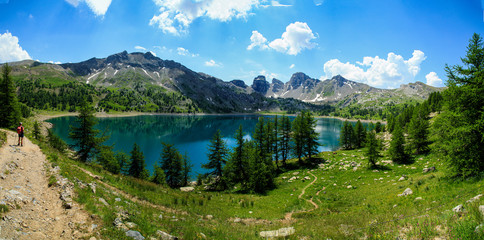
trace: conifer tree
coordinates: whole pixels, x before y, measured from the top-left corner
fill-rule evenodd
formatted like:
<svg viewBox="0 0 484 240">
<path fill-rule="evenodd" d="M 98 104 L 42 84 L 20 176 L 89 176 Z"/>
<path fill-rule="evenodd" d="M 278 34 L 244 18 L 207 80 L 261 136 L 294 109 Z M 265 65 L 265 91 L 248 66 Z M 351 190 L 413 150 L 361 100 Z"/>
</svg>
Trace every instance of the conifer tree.
<svg viewBox="0 0 484 240">
<path fill-rule="evenodd" d="M 292 129 L 293 127 L 292 141 L 294 142 L 293 149 L 294 155 L 297 156 L 299 165 L 300 164 L 302 164 L 302 157 L 304 153 L 304 125 L 303 114 L 298 114 L 294 120 L 293 119 Z"/>
<path fill-rule="evenodd" d="M 33 125 L 33 131 L 32 133 L 34 138 L 38 140 L 40 140 L 42 137 L 40 130 L 40 125 L 38 121 L 35 121 Z"/>
<path fill-rule="evenodd" d="M 274 126 L 273 133 L 273 150 L 276 167 L 278 170 L 279 168 L 279 163 L 278 165 L 279 157 L 279 151 L 280 153 L 279 144 L 281 140 L 281 139 L 279 135 L 279 128 L 278 117 L 276 114 L 274 121 L 274 123 L 273 128 Z"/>
<path fill-rule="evenodd" d="M 290 148 L 291 132 L 291 124 L 290 120 L 288 116 L 283 116 L 281 121 L 280 132 L 280 149 L 283 165 L 285 168 L 286 166 L 286 161 L 289 156 L 290 151 L 291 147 Z"/>
<path fill-rule="evenodd" d="M 370 131 L 367 135 L 367 140 L 366 147 L 367 145 L 367 150 L 364 155 L 368 158 L 369 166 L 371 168 L 375 168 L 379 157 L 380 157 L 380 144 L 378 140 L 374 131 Z"/>
<path fill-rule="evenodd" d="M 345 121 L 341 129 L 340 136 L 340 144 L 343 149 L 352 149 L 353 137 L 353 129 L 352 124 L 347 121 Z"/>
<path fill-rule="evenodd" d="M 429 123 L 427 117 L 426 110 L 419 107 L 423 106 L 418 107 L 420 108 L 415 108 L 415 111 L 408 125 L 409 145 L 412 151 L 416 154 L 421 154 L 426 152 L 429 150 L 428 147 L 429 142 L 428 139 L 428 133 Z"/>
<path fill-rule="evenodd" d="M 399 124 L 400 123 L 397 123 L 394 130 L 392 134 L 392 138 L 390 143 L 389 154 L 392 161 L 396 163 L 401 164 L 408 162 L 409 158 L 409 156 L 406 151 L 405 146 L 405 139 L 403 133 L 403 131 Z"/>
<path fill-rule="evenodd" d="M 319 137 L 318 133 L 316 131 L 316 121 L 309 111 L 302 112 L 304 124 L 303 125 L 304 129 L 303 133 L 304 137 L 304 150 L 305 154 L 308 159 L 312 159 L 313 155 L 316 155 L 318 152 L 317 148 L 321 145 L 318 141 Z"/>
<path fill-rule="evenodd" d="M 12 79 L 10 75 L 11 69 L 6 62 L 2 67 L 1 73 L 0 86 L 0 127 L 9 128 L 15 128 L 19 123 L 21 115 L 19 105 L 17 98 L 16 89 Z"/>
<path fill-rule="evenodd" d="M 166 178 L 164 172 L 164 170 L 157 164 L 155 164 L 153 174 L 153 176 L 151 180 L 154 183 L 162 185 L 165 184 L 165 180 Z"/>
<path fill-rule="evenodd" d="M 173 144 L 162 143 L 163 147 L 162 152 L 160 155 L 160 167 L 163 169 L 164 173 L 165 182 L 172 188 L 182 187 L 184 179 L 183 168 L 183 163 L 182 156 L 179 152 L 174 146 Z M 161 178 L 160 172 L 158 177 Z"/>
<path fill-rule="evenodd" d="M 265 120 L 263 117 L 259 117 L 258 122 L 255 127 L 253 138 L 256 145 L 256 150 L 260 153 L 264 152 L 265 148 L 264 150 L 265 128 L 264 129 L 265 124 Z"/>
<path fill-rule="evenodd" d="M 353 141 L 354 141 L 353 146 L 358 149 L 359 148 L 360 148 L 363 146 L 366 139 L 366 130 L 364 126 L 362 124 L 360 120 L 358 120 L 355 126 L 354 130 L 354 134 Z"/>
<path fill-rule="evenodd" d="M 268 165 L 266 160 L 269 159 L 266 155 L 262 155 L 257 151 L 256 145 L 254 141 L 250 141 L 245 144 L 245 148 L 248 156 L 249 170 L 249 180 L 244 189 L 251 192 L 262 193 L 266 191 L 274 185 L 274 175 L 271 169 L 270 165 Z"/>
<path fill-rule="evenodd" d="M 448 80 L 446 84 L 448 88 L 443 92 L 442 111 L 436 118 L 433 124 L 433 139 L 436 141 L 434 147 L 436 152 L 440 153 L 443 159 L 447 162 L 452 175 L 464 177 L 473 176 L 477 176 L 484 171 L 484 110 L 483 106 L 484 100 L 484 51 L 483 38 L 479 34 L 475 33 L 470 40 L 467 49 L 467 55 L 461 59 L 464 65 L 446 66 Z"/>
<path fill-rule="evenodd" d="M 132 151 L 130 152 L 131 156 L 130 161 L 131 159 L 129 170 L 128 169 L 129 176 L 145 180 L 149 178 L 149 174 L 146 168 L 146 166 L 143 152 L 141 151 L 139 146 L 135 143 L 134 143 Z"/>
<path fill-rule="evenodd" d="M 223 170 L 225 165 L 227 161 L 228 150 L 219 129 L 217 131 L 211 140 L 210 139 L 208 158 L 208 163 L 202 165 L 203 168 L 211 170 L 207 175 L 212 177 L 215 180 L 214 185 L 214 189 L 219 190 L 223 190 L 227 187 L 225 181 L 223 174 Z"/>
<path fill-rule="evenodd" d="M 185 153 L 183 156 L 182 163 L 182 173 L 183 179 L 182 184 L 183 186 L 187 186 L 189 181 L 189 175 L 193 166 L 186 152 Z"/>
<path fill-rule="evenodd" d="M 245 142 L 243 138 L 244 134 L 242 125 L 240 125 L 235 134 L 236 145 L 233 150 L 225 168 L 225 174 L 229 185 L 234 185 L 239 183 L 244 185 L 248 178 L 248 163 L 246 157 L 247 155 L 244 148 Z"/>
<path fill-rule="evenodd" d="M 76 153 L 77 158 L 83 162 L 86 162 L 92 158 L 96 152 L 96 151 L 107 138 L 108 137 L 97 137 L 100 131 L 93 127 L 97 124 L 97 120 L 94 116 L 95 111 L 93 107 L 89 105 L 86 101 L 82 101 L 80 109 L 79 114 L 76 118 L 75 125 L 71 126 L 70 127 L 69 137 L 75 142 L 71 146 L 78 151 Z"/>
</svg>

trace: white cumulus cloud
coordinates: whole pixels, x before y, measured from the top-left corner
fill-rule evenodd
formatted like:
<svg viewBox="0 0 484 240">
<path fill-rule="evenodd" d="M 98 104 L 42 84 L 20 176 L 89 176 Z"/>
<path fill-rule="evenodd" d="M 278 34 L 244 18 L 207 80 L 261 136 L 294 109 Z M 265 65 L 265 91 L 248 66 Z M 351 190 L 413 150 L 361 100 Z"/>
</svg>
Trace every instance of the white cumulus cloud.
<svg viewBox="0 0 484 240">
<path fill-rule="evenodd" d="M 251 40 L 251 44 L 246 48 L 251 51 L 253 48 L 258 47 L 261 49 L 273 49 L 279 52 L 291 55 L 295 55 L 299 54 L 302 50 L 306 49 L 310 49 L 314 48 L 317 44 L 311 40 L 316 39 L 316 37 L 313 32 L 305 22 L 295 22 L 290 24 L 286 27 L 286 31 L 282 35 L 282 37 L 274 40 L 267 44 L 267 39 L 261 34 L 257 31 L 252 32 Z"/>
<path fill-rule="evenodd" d="M 199 55 L 197 54 L 191 53 L 190 51 L 182 47 L 178 47 L 177 50 L 177 54 L 183 56 L 187 56 L 196 57 Z"/>
<path fill-rule="evenodd" d="M 17 37 L 12 35 L 10 32 L 7 32 L 3 34 L 0 34 L 0 62 L 10 62 L 23 60 L 27 59 L 31 59 L 30 55 L 24 50 L 22 48 L 19 44 L 19 41 Z"/>
<path fill-rule="evenodd" d="M 378 57 L 364 57 L 362 62 L 358 62 L 354 64 L 347 62 L 345 63 L 341 62 L 337 59 L 333 59 L 324 63 L 324 73 L 327 75 L 320 78 L 322 79 L 331 77 L 339 74 L 348 79 L 368 84 L 372 86 L 394 88 L 403 83 L 413 82 L 415 80 L 415 76 L 419 73 L 421 64 L 426 58 L 425 54 L 419 50 L 414 50 L 411 58 L 406 61 L 403 57 L 392 52 L 389 52 L 386 59 Z"/>
<path fill-rule="evenodd" d="M 443 81 L 438 77 L 437 73 L 433 72 L 429 72 L 425 77 L 427 81 L 426 84 L 432 86 L 438 87 L 442 86 Z"/>
<path fill-rule="evenodd" d="M 159 14 L 152 17 L 149 24 L 156 26 L 161 29 L 166 33 L 177 35 L 183 33 L 187 33 L 190 25 L 195 19 L 202 17 L 207 17 L 213 20 L 216 20 L 224 22 L 232 20 L 234 18 L 246 18 L 250 15 L 253 8 L 257 8 L 262 0 L 239 0 L 235 1 L 219 0 L 154 0 L 155 4 L 159 7 Z"/>
<path fill-rule="evenodd" d="M 212 59 L 213 60 L 207 61 L 205 62 L 205 66 L 212 67 L 221 67 L 221 63 L 218 63 Z"/>
<path fill-rule="evenodd" d="M 136 46 L 133 48 L 137 49 L 135 50 L 146 51 L 146 48 L 145 48 L 141 46 Z"/>
<path fill-rule="evenodd" d="M 110 5 L 112 0 L 64 0 L 73 6 L 76 7 L 78 7 L 81 2 L 85 2 L 90 9 L 92 10 L 95 15 L 100 16 L 104 16 L 108 9 Z"/>
<path fill-rule="evenodd" d="M 293 69 L 295 66 L 295 64 L 292 64 L 288 67 L 291 69 Z"/>
</svg>

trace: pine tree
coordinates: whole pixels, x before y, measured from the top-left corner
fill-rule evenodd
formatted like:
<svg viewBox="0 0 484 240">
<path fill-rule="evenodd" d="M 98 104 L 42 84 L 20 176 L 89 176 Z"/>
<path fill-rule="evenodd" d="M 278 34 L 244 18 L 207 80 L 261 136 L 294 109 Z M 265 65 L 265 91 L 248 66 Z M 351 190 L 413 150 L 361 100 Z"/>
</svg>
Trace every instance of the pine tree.
<svg viewBox="0 0 484 240">
<path fill-rule="evenodd" d="M 0 83 L 0 127 L 9 128 L 15 128 L 19 123 L 21 115 L 15 87 L 13 81 L 10 76 L 11 69 L 6 62 L 2 68 L 2 74 L 1 72 L 2 77 Z"/>
<path fill-rule="evenodd" d="M 141 151 L 139 146 L 135 143 L 134 143 L 132 151 L 130 152 L 131 156 L 130 161 L 131 159 L 129 170 L 128 169 L 129 176 L 145 180 L 148 179 L 149 175 L 148 171 L 147 171 L 143 152 Z"/>
<path fill-rule="evenodd" d="M 115 157 L 120 167 L 120 173 L 124 175 L 128 175 L 129 173 L 130 162 L 130 158 L 125 152 L 121 151 L 115 153 Z"/>
<path fill-rule="evenodd" d="M 484 100 L 484 54 L 483 39 L 479 34 L 475 33 L 472 37 L 467 48 L 467 53 L 465 57 L 461 59 L 464 65 L 446 66 L 448 80 L 446 84 L 448 88 L 443 92 L 442 111 L 436 118 L 433 124 L 433 138 L 435 141 L 434 147 L 435 151 L 441 154 L 443 159 L 447 162 L 452 175 L 465 177 L 472 176 L 477 176 L 484 171 L 484 110 L 483 106 Z"/>
<path fill-rule="evenodd" d="M 293 131 L 292 140 L 294 143 L 293 148 L 293 152 L 295 156 L 297 156 L 299 165 L 300 164 L 302 164 L 302 157 L 304 153 L 304 126 L 303 115 L 299 113 L 293 121 L 292 128 Z"/>
<path fill-rule="evenodd" d="M 97 137 L 100 131 L 95 129 L 94 127 L 97 123 L 97 119 L 93 116 L 95 111 L 93 107 L 89 105 L 86 101 L 82 101 L 79 113 L 75 121 L 75 125 L 70 127 L 69 137 L 74 141 L 73 148 L 77 149 L 76 155 L 79 160 L 86 162 L 94 156 L 95 152 L 106 139 L 108 137 Z"/>
<path fill-rule="evenodd" d="M 318 153 L 318 148 L 320 145 L 319 141 L 318 143 L 319 135 L 316 131 L 316 121 L 309 111 L 308 113 L 308 111 L 302 113 L 304 118 L 303 117 L 304 125 L 303 123 L 304 131 L 304 150 L 305 154 L 308 159 L 312 159 L 312 157 Z"/>
<path fill-rule="evenodd" d="M 400 164 L 407 163 L 409 159 L 409 155 L 407 153 L 405 149 L 405 139 L 404 137 L 402 128 L 400 127 L 398 123 L 397 123 L 394 130 L 392 134 L 392 138 L 390 143 L 389 154 L 393 162 Z"/>
<path fill-rule="evenodd" d="M 428 145 L 429 144 L 428 137 L 428 133 L 429 123 L 427 117 L 426 110 L 419 108 L 415 108 L 415 111 L 407 127 L 409 136 L 409 145 L 412 151 L 416 154 L 421 154 L 426 152 L 429 150 Z"/>
<path fill-rule="evenodd" d="M 370 131 L 367 135 L 367 140 L 366 146 L 367 144 L 367 150 L 365 154 L 368 159 L 370 168 L 375 168 L 376 166 L 376 162 L 377 162 L 380 155 L 379 148 L 380 150 L 380 144 L 378 140 L 374 131 Z"/>
<path fill-rule="evenodd" d="M 247 181 L 248 177 L 248 168 L 247 155 L 244 148 L 245 142 L 243 138 L 244 134 L 242 125 L 240 125 L 235 134 L 236 145 L 233 150 L 225 168 L 225 173 L 227 180 L 228 185 L 243 184 Z"/>
<path fill-rule="evenodd" d="M 282 158 L 283 166 L 286 167 L 286 161 L 289 156 L 290 151 L 291 147 L 290 145 L 291 137 L 291 124 L 290 120 L 288 116 L 283 116 L 281 121 L 280 132 L 280 149 Z"/>
<path fill-rule="evenodd" d="M 117 160 L 113 151 L 113 147 L 111 146 L 102 146 L 99 150 L 99 152 L 96 159 L 103 168 L 108 171 L 115 174 L 119 174 L 121 170 L 121 167 L 118 160 Z"/>
<path fill-rule="evenodd" d="M 242 186 L 246 188 L 243 190 L 259 193 L 263 193 L 270 188 L 274 186 L 274 175 L 270 167 L 266 164 L 267 162 L 264 158 L 268 159 L 266 155 L 261 156 L 257 149 L 254 141 L 250 141 L 245 144 L 245 148 L 247 153 L 249 166 L 249 178 L 247 184 Z"/>
<path fill-rule="evenodd" d="M 38 121 L 35 121 L 33 125 L 33 131 L 32 133 L 34 138 L 38 140 L 40 140 L 42 137 L 40 130 L 40 125 Z"/>
<path fill-rule="evenodd" d="M 155 164 L 153 174 L 153 178 L 152 176 L 151 182 L 162 185 L 165 184 L 165 178 L 164 170 L 157 164 Z"/>
<path fill-rule="evenodd" d="M 278 117 L 276 114 L 274 121 L 274 129 L 272 135 L 273 133 L 273 149 L 276 168 L 279 169 L 279 163 L 278 165 L 280 148 L 279 146 L 281 139 L 279 135 L 279 128 Z"/>
<path fill-rule="evenodd" d="M 189 182 L 189 175 L 193 166 L 186 152 L 185 153 L 182 160 L 182 173 L 183 179 L 182 184 L 183 186 L 187 186 Z"/>
<path fill-rule="evenodd" d="M 265 120 L 263 117 L 259 117 L 258 122 L 255 127 L 253 138 L 256 145 L 255 147 L 259 153 L 265 152 L 264 149 L 265 130 L 264 125 L 265 127 Z"/>
<path fill-rule="evenodd" d="M 210 139 L 208 158 L 208 163 L 202 165 L 203 168 L 213 170 L 206 175 L 213 177 L 212 178 L 215 180 L 214 185 L 214 189 L 219 190 L 223 190 L 227 187 L 223 177 L 223 169 L 227 161 L 228 150 L 219 129 L 217 131 L 211 140 Z"/>
<path fill-rule="evenodd" d="M 362 124 L 360 120 L 358 120 L 355 126 L 354 131 L 354 141 L 353 146 L 357 149 L 363 147 L 366 137 L 366 130 L 364 126 Z"/>
<path fill-rule="evenodd" d="M 380 133 L 382 131 L 382 127 L 381 122 L 378 121 L 375 126 L 375 131 L 376 133 Z"/>
<path fill-rule="evenodd" d="M 184 181 L 183 169 L 184 167 L 182 156 L 179 152 L 174 146 L 173 144 L 162 143 L 163 147 L 162 152 L 160 155 L 160 167 L 164 170 L 165 180 L 168 185 L 172 188 L 176 188 L 182 186 Z"/>
<path fill-rule="evenodd" d="M 348 149 L 352 149 L 353 137 L 353 129 L 352 124 L 347 121 L 345 121 L 341 129 L 340 136 L 340 144 L 342 148 L 348 150 Z"/>
</svg>

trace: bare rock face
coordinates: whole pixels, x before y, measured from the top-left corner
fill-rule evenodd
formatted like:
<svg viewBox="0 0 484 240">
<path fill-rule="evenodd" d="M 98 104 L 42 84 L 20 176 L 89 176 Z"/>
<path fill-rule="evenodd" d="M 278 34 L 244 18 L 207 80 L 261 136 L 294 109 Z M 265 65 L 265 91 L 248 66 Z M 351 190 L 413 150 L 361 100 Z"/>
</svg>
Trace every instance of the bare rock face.
<svg viewBox="0 0 484 240">
<path fill-rule="evenodd" d="M 265 93 L 269 90 L 270 86 L 269 82 L 266 80 L 265 76 L 259 75 L 261 76 L 256 77 L 253 82 L 252 86 L 253 90 L 262 94 L 265 95 Z"/>
</svg>

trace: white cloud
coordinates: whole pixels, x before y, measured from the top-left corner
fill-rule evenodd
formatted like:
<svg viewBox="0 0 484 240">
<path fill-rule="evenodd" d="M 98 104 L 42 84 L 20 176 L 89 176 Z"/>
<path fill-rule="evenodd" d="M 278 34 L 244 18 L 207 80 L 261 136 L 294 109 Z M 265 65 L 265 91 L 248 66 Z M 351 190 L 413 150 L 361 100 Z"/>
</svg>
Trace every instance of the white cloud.
<svg viewBox="0 0 484 240">
<path fill-rule="evenodd" d="M 205 66 L 212 67 L 220 67 L 223 65 L 220 63 L 218 63 L 213 60 L 209 60 L 211 61 L 206 61 L 205 64 Z"/>
<path fill-rule="evenodd" d="M 431 72 L 425 76 L 426 80 L 427 80 L 426 84 L 432 86 L 438 87 L 442 86 L 443 81 L 438 77 L 437 73 L 433 72 Z"/>
<path fill-rule="evenodd" d="M 348 62 L 344 63 L 341 62 L 337 59 L 332 59 L 324 64 L 324 71 L 326 76 L 320 78 L 330 78 L 339 74 L 348 79 L 361 82 L 378 87 L 388 87 L 393 88 L 398 86 L 403 83 L 413 82 L 415 80 L 415 76 L 419 73 L 421 64 L 426 58 L 425 54 L 419 50 L 414 50 L 412 57 L 406 60 L 400 55 L 390 52 L 385 60 L 378 57 L 364 57 L 362 62 L 358 62 L 354 64 Z"/>
<path fill-rule="evenodd" d="M 253 8 L 257 8 L 262 0 L 239 0 L 235 1 L 219 0 L 154 0 L 155 4 L 159 7 L 160 14 L 152 17 L 149 24 L 154 25 L 163 30 L 163 32 L 178 35 L 182 33 L 187 33 L 190 25 L 195 19 L 202 17 L 207 17 L 211 19 L 224 22 L 232 20 L 234 18 L 246 18 L 250 15 Z"/>
<path fill-rule="evenodd" d="M 312 31 L 306 23 L 302 22 L 295 22 L 290 24 L 286 27 L 286 31 L 282 35 L 282 37 L 274 40 L 268 44 L 266 44 L 267 40 L 264 36 L 257 31 L 253 31 L 251 38 L 251 43 L 246 49 L 250 50 L 257 46 L 261 49 L 266 49 L 270 48 L 275 50 L 279 52 L 285 53 L 291 55 L 295 55 L 299 54 L 302 50 L 306 49 L 310 49 L 314 48 L 317 44 L 311 41 L 317 38 Z"/>
<path fill-rule="evenodd" d="M 273 0 L 272 2 L 271 0 L 271 5 L 275 7 L 289 7 L 293 5 L 290 5 L 282 4 L 278 1 Z"/>
<path fill-rule="evenodd" d="M 194 54 L 190 52 L 190 51 L 182 47 L 178 47 L 177 50 L 177 54 L 183 56 L 188 56 L 195 57 L 199 56 L 198 54 Z"/>
<path fill-rule="evenodd" d="M 291 69 L 293 69 L 295 66 L 295 64 L 292 64 L 288 67 Z"/>
<path fill-rule="evenodd" d="M 98 16 L 104 16 L 108 9 L 110 5 L 112 0 L 64 0 L 73 6 L 76 7 L 78 7 L 81 2 L 85 2 L 87 5 L 93 12 L 95 14 Z"/>
<path fill-rule="evenodd" d="M 144 51 L 148 50 L 147 49 L 141 46 L 135 46 L 134 48 L 137 50 Z"/>
<path fill-rule="evenodd" d="M 324 2 L 326 0 L 314 0 L 314 4 L 317 6 L 321 6 Z"/>
<path fill-rule="evenodd" d="M 261 34 L 257 31 L 252 31 L 252 36 L 250 37 L 251 43 L 247 48 L 248 50 L 252 50 L 253 48 L 258 46 L 259 47 L 262 49 L 268 49 L 268 47 L 266 43 L 267 41 L 267 39 Z"/>
<path fill-rule="evenodd" d="M 275 78 L 277 79 L 279 75 L 275 73 L 269 72 L 268 71 L 264 69 L 265 70 L 261 70 L 259 73 L 259 75 L 262 75 L 266 77 L 266 80 L 269 80 Z"/>
<path fill-rule="evenodd" d="M 0 34 L 0 62 L 10 62 L 23 60 L 27 59 L 31 59 L 30 55 L 24 50 L 22 48 L 19 44 L 19 41 L 17 37 L 12 35 L 10 32 L 7 32 L 3 34 Z"/>
</svg>

